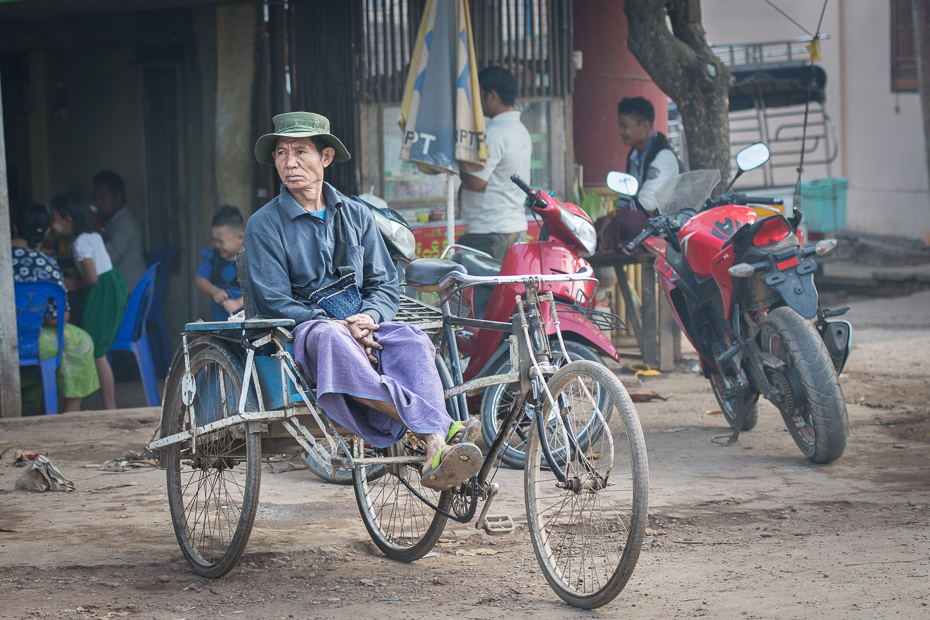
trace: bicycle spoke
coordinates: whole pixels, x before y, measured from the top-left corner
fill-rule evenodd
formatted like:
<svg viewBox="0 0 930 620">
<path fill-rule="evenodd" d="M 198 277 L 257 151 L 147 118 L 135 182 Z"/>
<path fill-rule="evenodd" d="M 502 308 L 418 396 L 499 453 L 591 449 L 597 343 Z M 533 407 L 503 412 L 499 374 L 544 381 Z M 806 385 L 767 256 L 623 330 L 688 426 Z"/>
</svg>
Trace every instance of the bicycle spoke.
<svg viewBox="0 0 930 620">
<path fill-rule="evenodd" d="M 426 553 L 441 533 L 447 517 L 433 510 L 414 493 L 418 493 L 447 512 L 451 505 L 451 494 L 445 493 L 440 495 L 421 486 L 418 466 L 405 465 L 385 466 L 387 471 L 371 480 L 367 480 L 365 468 L 360 468 L 355 472 L 354 481 L 357 501 L 365 524 L 374 541 L 382 551 L 390 557 L 404 561 L 417 559 Z M 397 456 L 416 455 L 420 451 L 402 441 L 385 451 L 385 456 Z"/>
</svg>

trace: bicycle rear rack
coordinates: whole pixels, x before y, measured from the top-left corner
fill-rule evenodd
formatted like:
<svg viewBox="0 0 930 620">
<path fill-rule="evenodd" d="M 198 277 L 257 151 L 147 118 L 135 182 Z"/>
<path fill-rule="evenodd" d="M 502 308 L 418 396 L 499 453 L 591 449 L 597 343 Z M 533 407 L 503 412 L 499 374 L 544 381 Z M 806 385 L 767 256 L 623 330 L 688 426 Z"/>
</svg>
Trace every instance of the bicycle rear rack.
<svg viewBox="0 0 930 620">
<path fill-rule="evenodd" d="M 595 310 L 582 305 L 577 301 L 571 304 L 557 300 L 555 303 L 559 308 L 559 312 L 564 312 L 582 315 L 590 321 L 603 332 L 609 332 L 613 330 L 627 330 L 627 327 L 618 315 L 607 312 Z"/>
</svg>

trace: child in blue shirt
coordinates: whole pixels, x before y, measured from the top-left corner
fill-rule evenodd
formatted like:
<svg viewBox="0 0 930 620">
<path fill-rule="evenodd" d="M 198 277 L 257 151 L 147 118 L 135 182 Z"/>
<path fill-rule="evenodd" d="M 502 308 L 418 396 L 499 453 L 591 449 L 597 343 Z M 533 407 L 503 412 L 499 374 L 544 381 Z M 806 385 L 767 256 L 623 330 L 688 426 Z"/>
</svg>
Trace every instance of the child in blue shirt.
<svg viewBox="0 0 930 620">
<path fill-rule="evenodd" d="M 245 224 L 240 212 L 235 206 L 223 205 L 212 219 L 212 229 L 213 247 L 201 250 L 204 257 L 196 273 L 195 288 L 211 297 L 211 321 L 224 321 L 243 308 L 242 294 L 236 271 L 236 254 L 244 249 L 243 243 Z"/>
</svg>

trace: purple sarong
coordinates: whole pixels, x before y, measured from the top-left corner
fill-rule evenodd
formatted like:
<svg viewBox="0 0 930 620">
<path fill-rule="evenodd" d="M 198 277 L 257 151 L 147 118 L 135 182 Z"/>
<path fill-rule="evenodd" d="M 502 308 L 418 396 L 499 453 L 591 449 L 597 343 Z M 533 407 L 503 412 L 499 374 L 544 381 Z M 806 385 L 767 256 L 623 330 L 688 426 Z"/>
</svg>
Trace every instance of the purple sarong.
<svg viewBox="0 0 930 620">
<path fill-rule="evenodd" d="M 435 348 L 424 332 L 405 324 L 393 322 L 381 323 L 375 334 L 383 349 L 374 355 L 379 358 L 378 369 L 374 368 L 359 344 L 353 339 L 347 327 L 329 320 L 313 320 L 299 324 L 295 330 L 295 359 L 305 376 L 317 385 L 316 401 L 329 417 L 377 448 L 387 447 L 399 440 L 407 429 L 417 433 L 446 435 L 453 421 L 446 411 L 441 381 L 435 365 Z M 404 424 L 386 415 L 343 395 L 350 395 L 378 401 L 393 401 Z"/>
</svg>

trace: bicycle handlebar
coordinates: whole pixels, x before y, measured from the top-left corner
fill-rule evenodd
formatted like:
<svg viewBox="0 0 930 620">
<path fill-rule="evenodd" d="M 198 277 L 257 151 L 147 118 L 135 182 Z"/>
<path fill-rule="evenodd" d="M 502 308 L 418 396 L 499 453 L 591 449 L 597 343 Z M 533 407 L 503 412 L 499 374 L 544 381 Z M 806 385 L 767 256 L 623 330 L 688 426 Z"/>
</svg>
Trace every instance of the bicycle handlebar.
<svg viewBox="0 0 930 620">
<path fill-rule="evenodd" d="M 592 267 L 588 265 L 583 270 L 573 274 L 553 274 L 549 275 L 535 274 L 529 274 L 509 276 L 481 276 L 457 273 L 453 272 L 443 278 L 439 284 L 439 288 L 444 288 L 454 281 L 469 284 L 518 284 L 533 281 L 538 283 L 547 282 L 558 282 L 592 280 L 594 272 Z"/>
</svg>

